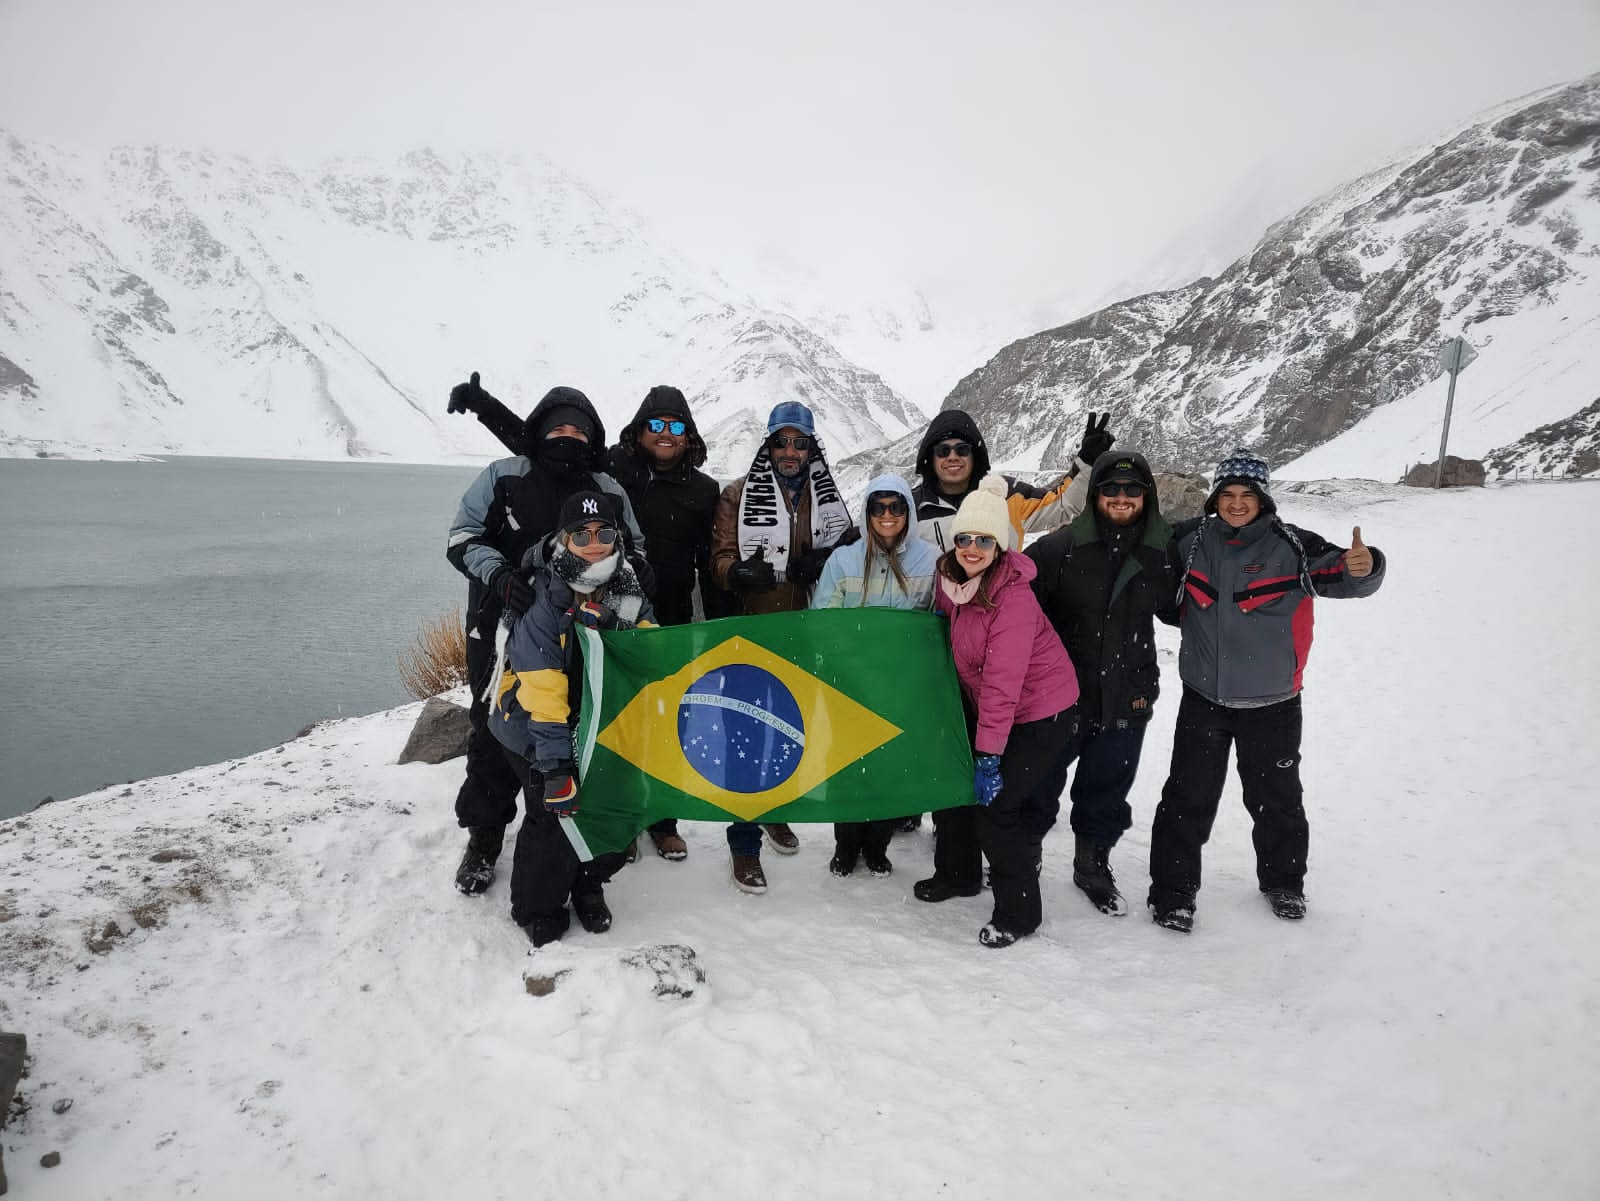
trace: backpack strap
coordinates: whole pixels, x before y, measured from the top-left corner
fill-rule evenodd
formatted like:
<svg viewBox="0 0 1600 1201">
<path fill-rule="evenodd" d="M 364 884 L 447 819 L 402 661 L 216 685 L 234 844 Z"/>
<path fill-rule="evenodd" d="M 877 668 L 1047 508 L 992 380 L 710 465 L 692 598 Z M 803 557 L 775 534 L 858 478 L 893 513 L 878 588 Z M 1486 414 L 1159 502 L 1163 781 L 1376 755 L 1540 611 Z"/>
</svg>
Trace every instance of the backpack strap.
<svg viewBox="0 0 1600 1201">
<path fill-rule="evenodd" d="M 1299 537 L 1275 516 L 1272 519 L 1272 527 L 1294 550 L 1297 556 L 1298 570 L 1298 578 L 1301 588 L 1308 597 L 1316 597 L 1309 570 L 1308 556 Z"/>
</svg>

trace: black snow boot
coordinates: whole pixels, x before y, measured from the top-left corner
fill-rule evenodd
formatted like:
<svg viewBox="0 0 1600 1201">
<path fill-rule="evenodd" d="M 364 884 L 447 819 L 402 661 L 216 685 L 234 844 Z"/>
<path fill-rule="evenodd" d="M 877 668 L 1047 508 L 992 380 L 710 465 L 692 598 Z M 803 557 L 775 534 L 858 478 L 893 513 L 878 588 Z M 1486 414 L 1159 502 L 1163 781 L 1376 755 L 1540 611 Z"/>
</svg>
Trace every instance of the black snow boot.
<svg viewBox="0 0 1600 1201">
<path fill-rule="evenodd" d="M 1306 901 L 1303 894 L 1284 889 L 1268 889 L 1263 890 L 1275 916 L 1283 920 L 1302 920 L 1306 915 Z"/>
<path fill-rule="evenodd" d="M 610 929 L 612 922 L 612 914 L 606 902 L 602 889 L 596 888 L 590 891 L 572 893 L 572 906 L 577 915 L 580 925 L 590 933 L 603 933 Z"/>
<path fill-rule="evenodd" d="M 1186 934 L 1192 932 L 1194 923 L 1195 909 L 1192 901 L 1181 901 L 1173 904 L 1159 905 L 1153 902 L 1148 904 L 1154 923 L 1167 929 Z"/>
<path fill-rule="evenodd" d="M 455 874 L 455 886 L 462 893 L 468 895 L 480 895 L 487 891 L 495 877 L 495 863 L 502 849 L 504 833 L 503 829 L 472 827 L 469 831 L 469 842 Z"/>
<path fill-rule="evenodd" d="M 522 929 L 535 948 L 560 940 L 569 927 L 570 916 L 566 908 L 549 913 L 537 915 L 529 921 L 521 924 Z"/>
<path fill-rule="evenodd" d="M 1109 848 L 1095 844 L 1082 836 L 1075 838 L 1075 855 L 1073 865 L 1073 881 L 1101 913 L 1118 916 L 1125 915 L 1127 911 L 1126 902 L 1118 890 L 1109 862 Z"/>
</svg>

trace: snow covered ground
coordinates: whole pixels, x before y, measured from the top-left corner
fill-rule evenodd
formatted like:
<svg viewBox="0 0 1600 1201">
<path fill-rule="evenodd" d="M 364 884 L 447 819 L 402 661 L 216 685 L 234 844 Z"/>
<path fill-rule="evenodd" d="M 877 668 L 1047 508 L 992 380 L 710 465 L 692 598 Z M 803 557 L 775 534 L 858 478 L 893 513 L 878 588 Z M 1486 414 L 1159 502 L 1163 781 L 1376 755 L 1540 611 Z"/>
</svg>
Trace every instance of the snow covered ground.
<svg viewBox="0 0 1600 1201">
<path fill-rule="evenodd" d="M 1443 494 L 1355 482 L 1282 497 L 1285 516 L 1342 542 L 1353 524 L 1392 557 L 1386 586 L 1370 601 L 1322 604 L 1307 678 L 1305 762 L 1313 835 L 1308 920 L 1278 923 L 1254 890 L 1248 824 L 1233 786 L 1218 819 L 1193 936 L 1095 913 L 1072 887 L 1065 827 L 1047 843 L 1041 935 L 999 952 L 976 943 L 989 898 L 918 904 L 909 885 L 931 869 L 928 833 L 896 837 L 891 879 L 829 877 L 827 832 L 808 826 L 796 858 L 766 857 L 772 889 L 759 898 L 732 889 L 719 826 L 687 826 L 691 857 L 676 866 L 649 856 L 609 888 L 616 926 L 532 953 L 508 918 L 504 876 L 484 899 L 459 897 L 449 883 L 462 840 L 450 813 L 461 765 L 393 766 L 416 707 L 336 723 L 254 757 L 60 803 L 0 824 L 0 1028 L 26 1032 L 34 1064 L 4 1141 L 13 1194 L 31 1199 L 368 1197 L 873 1198 L 1529 1198 L 1588 1201 L 1600 1195 L 1600 918 L 1596 911 L 1599 642 L 1591 629 L 1600 539 L 1600 482 L 1510 484 Z M 1177 682 L 1167 638 L 1167 684 L 1135 795 L 1135 825 L 1112 857 L 1130 899 L 1142 901 L 1149 826 L 1168 756 Z M 688 999 L 653 996 L 655 977 L 621 962 L 635 947 L 691 945 L 706 976 Z M 524 978 L 570 971 L 549 995 L 530 995 Z"/>
</svg>

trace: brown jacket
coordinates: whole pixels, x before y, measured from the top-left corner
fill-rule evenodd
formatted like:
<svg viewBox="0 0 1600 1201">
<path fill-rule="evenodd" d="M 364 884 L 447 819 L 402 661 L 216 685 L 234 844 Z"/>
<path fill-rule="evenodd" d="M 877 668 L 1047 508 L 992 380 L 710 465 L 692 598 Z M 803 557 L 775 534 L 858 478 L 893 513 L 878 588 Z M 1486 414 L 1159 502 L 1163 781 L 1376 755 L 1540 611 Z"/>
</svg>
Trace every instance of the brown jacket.
<svg viewBox="0 0 1600 1201">
<path fill-rule="evenodd" d="M 745 482 L 742 478 L 728 485 L 720 494 L 711 535 L 710 567 L 715 582 L 733 595 L 737 614 L 757 614 L 799 611 L 808 609 L 810 588 L 780 578 L 776 588 L 768 592 L 755 594 L 734 592 L 729 586 L 729 570 L 739 560 L 738 539 L 739 509 Z M 798 510 L 790 513 L 790 557 L 809 550 L 811 546 L 811 488 L 802 486 L 799 493 Z M 789 503 L 787 489 L 780 487 L 778 491 L 787 509 Z"/>
</svg>

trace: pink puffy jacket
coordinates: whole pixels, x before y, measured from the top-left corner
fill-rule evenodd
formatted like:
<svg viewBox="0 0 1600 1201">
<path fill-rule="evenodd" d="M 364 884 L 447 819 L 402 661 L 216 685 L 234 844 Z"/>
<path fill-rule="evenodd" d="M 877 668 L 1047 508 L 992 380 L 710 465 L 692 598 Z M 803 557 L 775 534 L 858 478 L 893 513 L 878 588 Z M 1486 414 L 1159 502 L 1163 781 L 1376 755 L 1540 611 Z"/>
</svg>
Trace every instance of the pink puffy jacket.
<svg viewBox="0 0 1600 1201">
<path fill-rule="evenodd" d="M 1037 570 L 1031 558 L 1007 549 L 988 570 L 992 573 L 991 596 L 997 608 L 987 610 L 978 599 L 956 606 L 940 587 L 937 594 L 936 609 L 950 617 L 953 658 L 962 689 L 979 713 L 974 747 L 979 754 L 1003 754 L 1012 725 L 1048 718 L 1077 704 L 1079 693 L 1076 673 L 1060 638 L 1040 608 L 1030 586 Z"/>
</svg>

